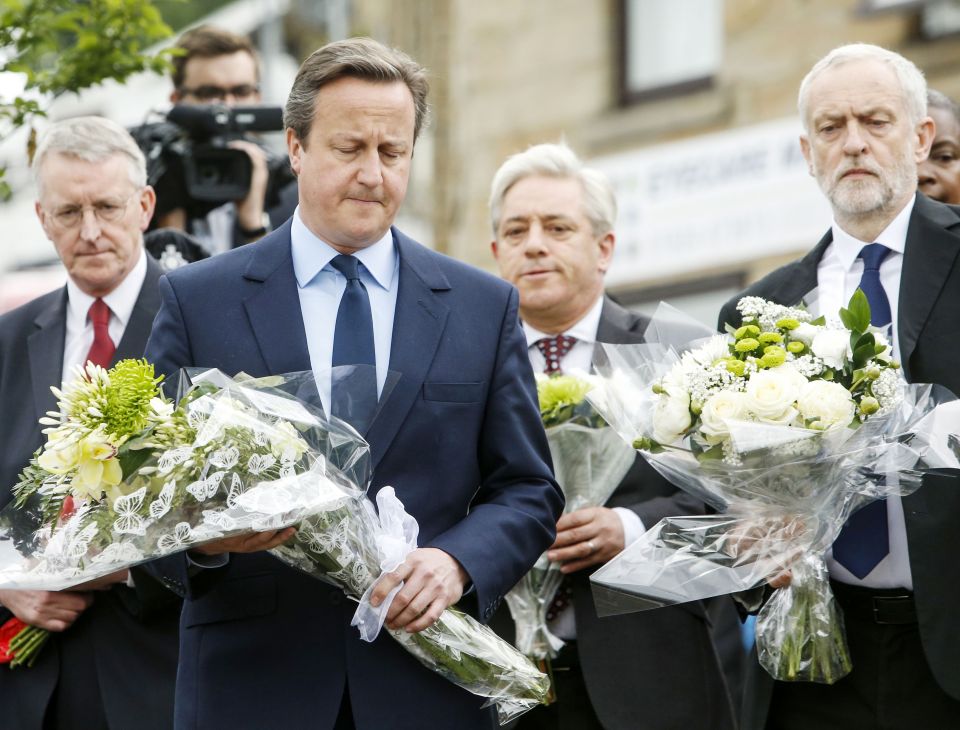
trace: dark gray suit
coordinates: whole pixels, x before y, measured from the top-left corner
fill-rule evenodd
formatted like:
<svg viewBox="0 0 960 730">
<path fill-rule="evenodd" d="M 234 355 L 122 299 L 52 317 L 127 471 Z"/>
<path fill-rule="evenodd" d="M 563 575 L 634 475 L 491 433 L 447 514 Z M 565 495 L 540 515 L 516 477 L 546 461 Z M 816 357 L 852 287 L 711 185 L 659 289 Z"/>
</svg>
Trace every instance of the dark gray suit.
<svg viewBox="0 0 960 730">
<path fill-rule="evenodd" d="M 179 600 L 139 569 L 135 569 L 136 591 L 121 585 L 96 595 L 94 602 L 66 632 L 53 634 L 32 668 L 0 668 L 0 725 L 6 730 L 38 730 L 42 727 L 90 729 L 98 727 L 96 714 L 101 707 L 109 728 L 120 730 L 128 728 L 166 730 L 172 726 L 174 684 L 177 660 Z M 49 388 L 61 382 L 65 337 L 67 294 L 65 287 L 30 302 L 0 317 L 0 434 L 0 508 L 9 502 L 21 469 L 44 440 L 37 419 L 47 411 L 56 409 L 56 400 Z M 162 271 L 149 256 L 146 278 L 113 360 L 141 357 L 160 301 L 157 284 Z M 0 607 L 0 624 L 11 615 Z"/>
<path fill-rule="evenodd" d="M 678 606 L 601 618 L 597 614 L 588 578 L 595 568 L 574 573 L 572 586 L 580 666 L 595 715 L 607 730 L 717 730 L 735 727 L 731 700 L 711 634 L 713 613 L 703 601 Z M 647 529 L 666 516 L 704 513 L 704 505 L 665 480 L 640 456 L 605 505 L 628 508 L 638 515 Z M 597 341 L 618 344 L 641 343 L 649 319 L 625 309 L 606 296 L 597 333 Z M 717 606 L 729 609 L 722 618 L 723 627 L 734 637 L 733 652 L 740 652 L 733 606 Z M 511 639 L 513 624 L 504 610 L 492 625 Z M 563 712 L 563 696 L 558 698 L 558 711 Z"/>
<path fill-rule="evenodd" d="M 960 214 L 960 207 L 942 205 L 918 194 L 908 227 L 900 285 L 897 331 L 904 374 L 909 382 L 941 384 L 960 394 Z M 960 483 L 954 473 L 927 476 L 921 489 L 903 500 L 909 553 L 923 654 L 937 684 L 950 696 L 960 701 L 960 634 L 955 617 L 960 600 L 960 570 L 955 557 L 960 553 Z M 742 296 L 759 296 L 792 306 L 817 285 L 817 267 L 833 237 L 829 231 L 813 250 L 803 258 L 774 271 L 724 306 L 719 322 L 739 323 L 735 303 Z M 761 729 L 766 721 L 774 682 L 754 660 L 749 668 L 744 709 L 744 729 Z M 889 677 L 894 683 L 905 678 Z M 852 657 L 856 673 L 857 656 Z"/>
</svg>

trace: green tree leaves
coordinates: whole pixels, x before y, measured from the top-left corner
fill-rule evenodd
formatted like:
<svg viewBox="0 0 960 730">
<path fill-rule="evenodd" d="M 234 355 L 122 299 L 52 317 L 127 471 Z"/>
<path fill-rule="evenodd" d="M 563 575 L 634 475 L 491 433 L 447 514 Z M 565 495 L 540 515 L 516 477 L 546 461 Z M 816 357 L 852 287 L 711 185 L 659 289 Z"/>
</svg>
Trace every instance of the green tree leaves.
<svg viewBox="0 0 960 730">
<path fill-rule="evenodd" d="M 26 75 L 25 91 L 55 96 L 88 88 L 110 79 L 122 82 L 133 74 L 144 71 L 163 73 L 168 70 L 170 49 L 149 56 L 145 49 L 173 33 L 150 0 L 4 0 L 0 7 L 0 72 L 16 72 Z M 0 138 L 30 123 L 34 117 L 43 115 L 42 103 L 20 96 L 12 100 L 0 99 Z M 0 195 L 7 198 L 10 192 L 0 169 Z"/>
</svg>

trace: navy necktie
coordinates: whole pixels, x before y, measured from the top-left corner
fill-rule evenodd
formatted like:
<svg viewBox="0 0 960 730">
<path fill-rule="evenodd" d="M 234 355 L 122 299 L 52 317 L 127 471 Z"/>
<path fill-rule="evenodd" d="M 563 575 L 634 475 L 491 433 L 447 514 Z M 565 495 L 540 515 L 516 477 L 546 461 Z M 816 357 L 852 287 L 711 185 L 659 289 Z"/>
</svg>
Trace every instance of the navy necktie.
<svg viewBox="0 0 960 730">
<path fill-rule="evenodd" d="M 833 545 L 833 557 L 856 577 L 863 579 L 889 552 L 889 542 L 886 500 L 876 500 L 867 504 L 851 516 Z M 863 247 L 858 258 L 863 260 L 864 268 L 859 288 L 864 292 L 870 304 L 872 325 L 889 330 L 893 324 L 889 300 L 880 280 L 880 265 L 891 250 L 879 243 L 873 243 Z"/>
<path fill-rule="evenodd" d="M 350 423 L 359 433 L 364 433 L 372 418 L 377 404 L 376 362 L 372 316 L 368 292 L 359 277 L 359 260 L 352 256 L 340 254 L 333 258 L 330 264 L 345 276 L 347 281 L 338 309 L 333 342 L 332 367 L 356 365 L 365 366 L 354 371 L 346 370 L 335 371 L 332 382 L 331 407 L 332 414 Z"/>
</svg>

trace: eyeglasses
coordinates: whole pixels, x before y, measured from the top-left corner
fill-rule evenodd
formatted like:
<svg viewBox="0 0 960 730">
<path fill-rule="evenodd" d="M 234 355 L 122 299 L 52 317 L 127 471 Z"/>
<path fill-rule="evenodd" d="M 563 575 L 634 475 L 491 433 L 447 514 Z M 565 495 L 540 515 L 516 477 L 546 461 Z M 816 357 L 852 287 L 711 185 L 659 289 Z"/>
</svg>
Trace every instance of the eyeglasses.
<svg viewBox="0 0 960 730">
<path fill-rule="evenodd" d="M 231 87 L 223 87 L 215 85 L 202 85 L 194 88 L 180 87 L 178 90 L 181 96 L 192 96 L 202 102 L 225 101 L 228 96 L 238 99 L 244 99 L 252 96 L 259 92 L 259 85 L 253 84 L 242 84 Z"/>
<path fill-rule="evenodd" d="M 83 206 L 71 205 L 63 207 L 51 212 L 52 219 L 62 228 L 72 228 L 78 226 L 83 219 L 84 210 L 91 209 L 98 220 L 105 223 L 113 223 L 119 221 L 125 213 L 127 206 L 136 193 L 134 192 L 124 200 L 107 198 L 96 202 L 89 206 Z"/>
</svg>

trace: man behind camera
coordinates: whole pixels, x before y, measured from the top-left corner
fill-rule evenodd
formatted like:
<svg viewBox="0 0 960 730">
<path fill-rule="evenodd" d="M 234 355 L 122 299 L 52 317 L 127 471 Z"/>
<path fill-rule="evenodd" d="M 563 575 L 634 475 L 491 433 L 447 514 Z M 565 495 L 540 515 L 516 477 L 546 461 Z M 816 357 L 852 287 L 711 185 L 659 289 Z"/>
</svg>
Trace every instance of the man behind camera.
<svg viewBox="0 0 960 730">
<path fill-rule="evenodd" d="M 215 254 L 256 240 L 291 215 L 296 199 L 295 182 L 288 191 L 277 177 L 282 168 L 275 166 L 272 174 L 267 151 L 257 143 L 248 139 L 231 140 L 227 146 L 247 153 L 251 163 L 250 185 L 244 197 L 207 210 L 185 196 L 181 173 L 174 167 L 157 183 L 158 211 L 156 219 L 158 227 L 170 227 L 188 231 L 198 238 L 209 253 Z M 261 104 L 259 67 L 255 50 L 249 39 L 212 26 L 199 26 L 182 35 L 177 45 L 184 53 L 174 58 L 173 86 L 170 98 L 173 104 L 243 106 L 253 106 Z"/>
</svg>

